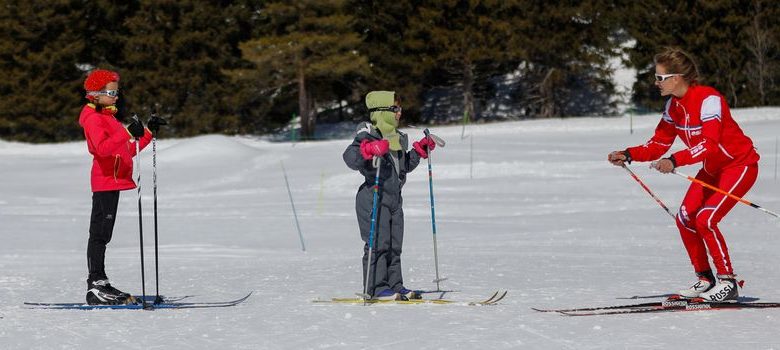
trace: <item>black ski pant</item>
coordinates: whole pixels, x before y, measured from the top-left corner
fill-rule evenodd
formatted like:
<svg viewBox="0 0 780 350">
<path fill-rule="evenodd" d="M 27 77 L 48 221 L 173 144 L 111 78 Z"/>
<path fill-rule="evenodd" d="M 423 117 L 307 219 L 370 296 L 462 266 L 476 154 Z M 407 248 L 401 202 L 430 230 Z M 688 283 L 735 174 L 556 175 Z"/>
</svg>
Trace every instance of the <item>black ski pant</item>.
<svg viewBox="0 0 780 350">
<path fill-rule="evenodd" d="M 104 265 L 106 245 L 111 241 L 119 199 L 119 191 L 107 191 L 103 192 L 93 192 L 92 201 L 92 208 L 87 249 L 87 260 L 89 273 L 88 282 L 107 278 Z"/>
<path fill-rule="evenodd" d="M 372 296 L 376 295 L 388 289 L 398 292 L 404 287 L 402 273 L 401 258 L 404 229 L 404 222 L 403 211 L 400 204 L 395 208 L 379 203 L 374 234 L 374 247 L 370 267 L 372 269 L 369 278 L 367 293 Z M 361 238 L 365 242 L 363 260 L 363 281 L 365 286 L 366 270 L 368 266 L 369 238 L 371 227 L 371 219 L 373 204 L 373 191 L 371 187 L 367 186 L 357 193 L 356 209 Z"/>
</svg>

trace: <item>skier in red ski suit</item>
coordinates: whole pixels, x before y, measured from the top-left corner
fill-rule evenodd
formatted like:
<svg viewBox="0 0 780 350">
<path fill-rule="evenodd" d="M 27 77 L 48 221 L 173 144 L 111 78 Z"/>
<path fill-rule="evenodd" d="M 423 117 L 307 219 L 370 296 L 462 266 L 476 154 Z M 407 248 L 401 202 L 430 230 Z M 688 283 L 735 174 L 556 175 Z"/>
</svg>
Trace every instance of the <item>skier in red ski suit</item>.
<svg viewBox="0 0 780 350">
<path fill-rule="evenodd" d="M 725 98 L 712 87 L 699 85 L 697 68 L 690 55 L 679 49 L 669 48 L 655 56 L 656 82 L 662 96 L 670 96 L 665 105 L 664 112 L 652 138 L 646 144 L 610 153 L 607 160 L 620 167 L 626 162 L 659 160 L 669 149 L 678 136 L 687 148 L 676 152 L 656 162 L 652 166 L 662 173 L 671 173 L 677 167 L 703 163 L 695 178 L 742 198 L 757 180 L 759 156 L 750 138 L 746 136 L 732 117 Z M 712 301 L 722 301 L 735 300 L 738 296 L 737 283 L 724 237 L 718 227 L 719 223 L 738 201 L 692 182 L 683 200 L 676 218 L 676 223 L 698 279 L 691 287 L 678 292 L 683 297 L 700 297 Z M 707 254 L 708 250 L 717 271 L 717 282 L 711 270 Z"/>
<path fill-rule="evenodd" d="M 119 73 L 107 70 L 97 69 L 90 72 L 83 85 L 87 93 L 86 97 L 89 101 L 80 112 L 79 123 L 83 128 L 89 153 L 94 157 L 91 171 L 92 209 L 87 250 L 88 273 L 86 300 L 88 304 L 121 304 L 131 302 L 132 298 L 130 294 L 122 292 L 111 286 L 106 275 L 104 266 L 106 245 L 110 242 L 116 217 L 120 191 L 137 188 L 132 178 L 133 172 L 133 158 L 136 154 L 136 141 L 142 149 L 150 143 L 152 136 L 150 130 L 144 127 L 140 120 L 135 119 L 126 127 L 115 118 L 119 87 Z"/>
</svg>

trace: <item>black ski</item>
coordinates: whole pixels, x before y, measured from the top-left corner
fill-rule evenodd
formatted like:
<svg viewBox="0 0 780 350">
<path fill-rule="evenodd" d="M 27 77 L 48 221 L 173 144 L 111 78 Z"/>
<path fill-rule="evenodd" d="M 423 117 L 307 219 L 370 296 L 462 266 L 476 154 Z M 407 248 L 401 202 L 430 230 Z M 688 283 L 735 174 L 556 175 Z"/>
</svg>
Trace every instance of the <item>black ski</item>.
<svg viewBox="0 0 780 350">
<path fill-rule="evenodd" d="M 106 309 L 130 309 L 134 310 L 139 309 L 179 309 L 202 308 L 206 308 L 229 307 L 238 305 L 248 299 L 252 292 L 241 298 L 233 300 L 220 302 L 184 302 L 166 301 L 159 303 L 146 303 L 145 305 L 139 302 L 138 303 L 118 305 L 90 305 L 82 303 L 40 303 L 26 302 L 23 304 L 29 308 L 44 309 L 71 309 L 83 310 Z"/>
<path fill-rule="evenodd" d="M 576 308 L 562 309 L 548 309 L 532 308 L 533 310 L 541 312 L 556 312 L 560 313 L 567 312 L 594 311 L 606 310 L 623 309 L 641 308 L 654 307 L 661 307 L 663 302 L 649 302 L 647 303 L 630 304 L 622 305 L 603 306 L 595 307 Z"/>
<path fill-rule="evenodd" d="M 780 303 L 774 302 L 708 302 L 700 300 L 674 299 L 660 302 L 656 302 L 611 306 L 581 308 L 567 309 L 533 309 L 542 312 L 555 312 L 569 316 L 585 316 L 608 315 L 627 314 L 650 313 L 691 311 L 720 310 L 758 309 L 773 308 L 780 308 Z"/>
<path fill-rule="evenodd" d="M 689 303 L 680 302 L 681 305 L 673 306 L 667 306 L 640 308 L 617 309 L 573 312 L 560 312 L 561 314 L 569 316 L 588 316 L 607 315 L 628 314 L 651 313 L 702 311 L 706 311 L 754 309 L 780 308 L 780 303 L 745 303 L 741 302 L 729 303 L 701 303 L 687 302 Z"/>
</svg>

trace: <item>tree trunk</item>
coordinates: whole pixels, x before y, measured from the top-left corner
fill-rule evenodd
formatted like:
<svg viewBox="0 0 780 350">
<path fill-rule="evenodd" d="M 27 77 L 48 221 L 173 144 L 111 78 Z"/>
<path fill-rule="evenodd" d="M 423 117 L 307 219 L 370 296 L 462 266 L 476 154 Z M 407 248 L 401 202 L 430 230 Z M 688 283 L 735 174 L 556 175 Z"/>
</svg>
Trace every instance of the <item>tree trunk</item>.
<svg viewBox="0 0 780 350">
<path fill-rule="evenodd" d="M 737 93 L 737 86 L 733 78 L 730 77 L 728 80 L 728 84 L 730 93 L 732 100 L 730 104 L 729 102 L 730 108 L 737 108 L 740 106 L 739 103 L 739 99 Z"/>
<path fill-rule="evenodd" d="M 542 103 L 541 110 L 541 118 L 551 118 L 557 116 L 557 111 L 555 97 L 556 82 L 558 75 L 556 68 L 550 68 L 539 86 L 540 94 Z"/>
<path fill-rule="evenodd" d="M 301 122 L 301 139 L 307 139 L 311 136 L 312 132 L 310 129 L 310 114 L 308 96 L 308 92 L 306 88 L 306 81 L 302 62 L 300 63 L 297 71 L 298 89 L 298 94 L 299 114 Z"/>
<path fill-rule="evenodd" d="M 467 115 L 469 119 L 473 120 L 475 118 L 474 111 L 474 94 L 473 90 L 475 78 L 474 75 L 474 67 L 470 62 L 466 61 L 464 65 L 463 78 L 463 89 L 464 107 L 464 111 Z"/>
<path fill-rule="evenodd" d="M 309 131 L 308 138 L 311 139 L 314 137 L 316 125 L 317 109 L 316 101 L 312 96 L 312 92 L 308 90 L 307 95 L 308 107 L 307 130 Z"/>
<path fill-rule="evenodd" d="M 751 70 L 753 74 L 752 81 L 756 84 L 756 88 L 759 95 L 759 105 L 766 105 L 766 83 L 769 79 L 769 55 L 771 48 L 771 42 L 769 39 L 770 34 L 767 28 L 762 22 L 762 11 L 763 5 L 761 0 L 757 0 L 753 2 L 753 19 L 751 25 L 747 30 L 748 38 L 746 45 L 749 51 L 753 54 L 755 61 L 751 66 L 756 67 Z"/>
</svg>

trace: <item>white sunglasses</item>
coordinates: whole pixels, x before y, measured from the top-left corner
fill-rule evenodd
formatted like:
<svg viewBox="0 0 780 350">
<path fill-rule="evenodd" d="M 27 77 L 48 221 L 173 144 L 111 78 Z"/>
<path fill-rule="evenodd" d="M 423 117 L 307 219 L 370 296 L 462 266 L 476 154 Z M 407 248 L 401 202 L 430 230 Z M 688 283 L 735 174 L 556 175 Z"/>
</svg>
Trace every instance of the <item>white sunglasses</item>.
<svg viewBox="0 0 780 350">
<path fill-rule="evenodd" d="M 668 79 L 669 78 L 676 76 L 681 76 L 684 74 L 655 74 L 655 78 L 657 82 L 662 82 Z"/>
<path fill-rule="evenodd" d="M 118 95 L 119 90 L 106 90 L 102 91 L 95 91 L 89 92 L 89 95 L 93 96 L 106 95 L 110 97 L 117 97 Z"/>
</svg>

